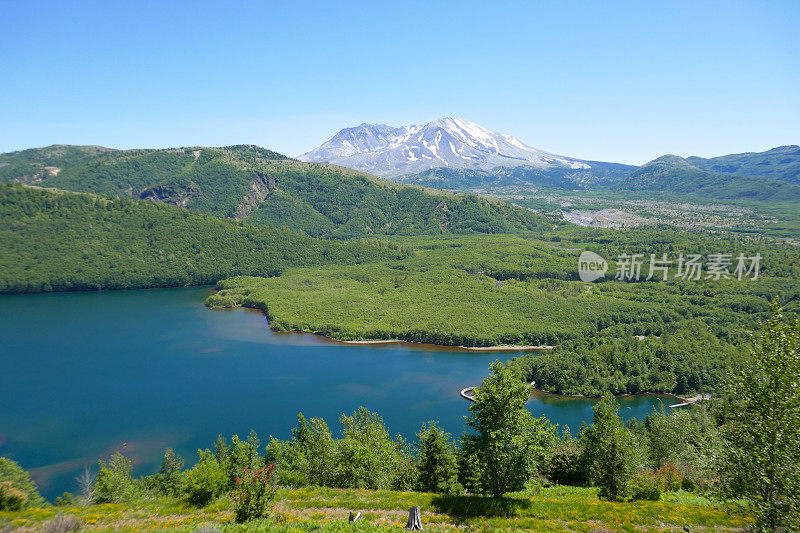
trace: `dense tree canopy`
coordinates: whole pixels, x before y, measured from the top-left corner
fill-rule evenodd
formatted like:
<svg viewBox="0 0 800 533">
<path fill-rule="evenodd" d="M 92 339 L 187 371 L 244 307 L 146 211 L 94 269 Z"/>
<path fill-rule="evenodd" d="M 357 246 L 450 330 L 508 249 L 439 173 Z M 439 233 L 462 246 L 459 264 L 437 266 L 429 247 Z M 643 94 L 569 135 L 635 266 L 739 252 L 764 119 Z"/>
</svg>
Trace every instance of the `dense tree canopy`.
<svg viewBox="0 0 800 533">
<path fill-rule="evenodd" d="M 243 225 L 186 211 L 176 207 L 126 199 L 107 199 L 83 194 L 59 193 L 16 185 L 0 185 L 0 293 L 143 288 L 212 284 L 224 277 L 239 274 L 276 275 L 289 266 L 340 262 L 350 264 L 370 259 L 398 257 L 398 253 L 388 248 L 365 244 L 322 241 L 280 229 Z"/>
</svg>

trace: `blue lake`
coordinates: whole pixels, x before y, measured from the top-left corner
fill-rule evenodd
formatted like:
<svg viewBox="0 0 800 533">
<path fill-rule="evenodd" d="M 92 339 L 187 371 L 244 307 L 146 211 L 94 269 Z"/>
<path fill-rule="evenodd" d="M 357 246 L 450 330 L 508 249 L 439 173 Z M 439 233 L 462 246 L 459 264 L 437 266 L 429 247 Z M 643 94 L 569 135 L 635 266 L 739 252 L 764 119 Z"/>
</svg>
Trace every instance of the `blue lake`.
<svg viewBox="0 0 800 533">
<path fill-rule="evenodd" d="M 299 413 L 324 417 L 335 433 L 339 430 L 338 417 L 362 405 L 381 414 L 392 432 L 411 438 L 424 421 L 435 420 L 455 436 L 462 434 L 467 402 L 459 397 L 460 388 L 481 383 L 492 360 L 516 355 L 477 353 L 404 345 L 346 345 L 310 335 L 272 333 L 262 314 L 246 310 L 210 311 L 202 305 L 211 288 L 192 288 L 137 291 L 0 296 L 0 454 L 15 460 L 32 473 L 44 496 L 51 499 L 65 490 L 77 491 L 76 474 L 118 450 L 133 458 L 137 475 L 156 472 L 165 447 L 173 447 L 192 465 L 198 447 L 210 447 L 218 434 L 246 436 L 253 427 L 265 442 L 269 435 L 287 439 Z M 591 400 L 537 395 L 527 404 L 533 413 L 577 430 L 583 420 L 591 422 Z M 660 401 L 656 396 L 621 398 L 623 418 L 643 417 Z"/>
</svg>

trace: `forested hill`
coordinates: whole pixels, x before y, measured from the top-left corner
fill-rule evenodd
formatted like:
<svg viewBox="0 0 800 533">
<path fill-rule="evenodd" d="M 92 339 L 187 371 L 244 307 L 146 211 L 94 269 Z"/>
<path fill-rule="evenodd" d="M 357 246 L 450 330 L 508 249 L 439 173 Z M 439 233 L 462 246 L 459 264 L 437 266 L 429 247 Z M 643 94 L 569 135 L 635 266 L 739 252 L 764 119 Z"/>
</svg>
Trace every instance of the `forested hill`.
<svg viewBox="0 0 800 533">
<path fill-rule="evenodd" d="M 470 195 L 461 195 L 400 184 L 334 165 L 301 162 L 256 146 L 242 145 L 219 148 L 198 147 L 158 150 L 116 150 L 93 146 L 58 146 L 0 154 L 0 182 L 19 182 L 47 187 L 133 199 L 145 199 L 179 206 L 197 212 L 259 225 L 282 226 L 314 236 L 349 238 L 380 234 L 502 233 L 535 230 L 550 226 L 552 222 L 525 210 L 497 201 Z"/>
<path fill-rule="evenodd" d="M 726 155 L 707 159 L 695 156 L 688 157 L 687 161 L 698 168 L 714 172 L 747 176 L 759 176 L 795 184 L 800 184 L 800 145 L 789 145 L 773 148 L 763 152 L 755 152 Z"/>
<path fill-rule="evenodd" d="M 90 195 L 47 190 L 14 184 L 0 184 L 0 293 L 8 293 L 162 287 L 212 284 L 223 278 L 238 274 L 269 276 L 279 274 L 285 267 L 333 263 L 353 264 L 368 260 L 403 257 L 402 252 L 371 244 L 322 240 L 271 227 L 257 227 L 190 212 L 177 207 L 127 199 L 112 199 Z"/>
<path fill-rule="evenodd" d="M 800 186 L 782 180 L 759 176 L 754 177 L 704 170 L 686 159 L 675 155 L 665 155 L 642 166 L 625 179 L 617 183 L 613 188 L 618 191 L 641 191 L 690 194 L 709 198 L 791 202 L 800 202 Z"/>
</svg>

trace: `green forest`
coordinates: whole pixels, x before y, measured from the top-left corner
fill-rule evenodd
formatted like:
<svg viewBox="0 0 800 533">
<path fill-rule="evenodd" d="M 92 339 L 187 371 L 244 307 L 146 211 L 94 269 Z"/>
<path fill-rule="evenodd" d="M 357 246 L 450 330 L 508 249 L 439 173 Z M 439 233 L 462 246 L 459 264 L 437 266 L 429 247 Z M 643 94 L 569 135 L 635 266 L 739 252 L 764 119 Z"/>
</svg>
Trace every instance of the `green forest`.
<svg viewBox="0 0 800 533">
<path fill-rule="evenodd" d="M 415 251 L 408 257 L 349 266 L 328 265 L 287 269 L 282 275 L 267 278 L 241 277 L 223 280 L 206 304 L 212 307 L 246 306 L 263 310 L 277 331 L 306 331 L 345 340 L 396 339 L 457 346 L 548 345 L 554 349 L 520 356 L 511 363 L 527 380 L 550 392 L 596 396 L 610 391 L 616 394 L 651 392 L 682 394 L 710 391 L 733 365 L 740 364 L 759 322 L 767 317 L 770 300 L 778 296 L 789 311 L 800 311 L 800 258 L 795 248 L 731 237 L 721 239 L 663 229 L 620 232 L 577 229 L 533 236 L 478 236 L 435 239 L 423 237 L 398 241 Z M 607 258 L 630 249 L 677 250 L 706 254 L 721 248 L 763 255 L 763 270 L 758 280 L 701 280 L 635 281 L 608 279 L 588 286 L 577 279 L 577 251 L 584 248 L 596 250 Z"/>
<path fill-rule="evenodd" d="M 250 275 L 275 276 L 288 266 L 336 263 L 353 264 L 361 261 L 401 257 L 403 253 L 378 243 L 339 242 L 319 240 L 283 229 L 251 226 L 195 213 L 175 207 L 151 202 L 104 198 L 85 194 L 66 193 L 9 184 L 0 184 L 0 293 L 12 293 L 165 287 L 215 284 L 219 279 L 234 275 Z"/>
</svg>

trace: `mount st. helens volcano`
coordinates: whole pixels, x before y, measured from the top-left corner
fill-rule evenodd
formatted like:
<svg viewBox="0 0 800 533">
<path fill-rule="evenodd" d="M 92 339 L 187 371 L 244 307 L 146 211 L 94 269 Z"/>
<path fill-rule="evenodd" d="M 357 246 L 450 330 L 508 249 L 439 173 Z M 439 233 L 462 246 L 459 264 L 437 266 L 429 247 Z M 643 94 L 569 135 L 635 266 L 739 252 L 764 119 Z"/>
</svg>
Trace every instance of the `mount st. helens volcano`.
<svg viewBox="0 0 800 533">
<path fill-rule="evenodd" d="M 332 163 L 386 177 L 395 177 L 415 174 L 437 168 L 465 169 L 489 171 L 496 167 L 528 166 L 540 168 L 554 167 L 578 170 L 591 168 L 589 162 L 549 153 L 526 145 L 511 135 L 496 133 L 465 119 L 448 117 L 433 121 L 423 126 L 417 125 L 396 128 L 382 124 L 364 124 L 342 130 L 315 149 L 298 156 L 301 161 Z"/>
<path fill-rule="evenodd" d="M 526 145 L 511 135 L 493 132 L 466 119 L 446 117 L 436 120 L 423 126 L 417 125 L 396 128 L 383 124 L 364 124 L 342 130 L 316 148 L 297 157 L 302 161 L 331 163 L 403 182 L 440 188 L 461 189 L 481 185 L 518 185 L 545 184 L 568 188 L 583 187 L 593 183 L 616 180 L 625 177 L 635 168 L 620 164 L 589 161 L 553 154 Z"/>
</svg>

